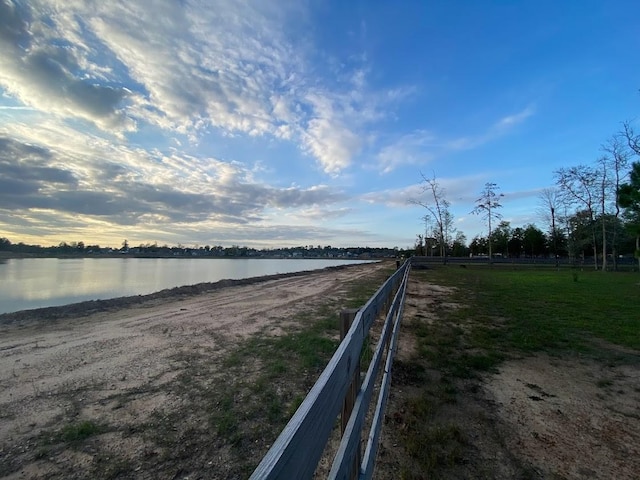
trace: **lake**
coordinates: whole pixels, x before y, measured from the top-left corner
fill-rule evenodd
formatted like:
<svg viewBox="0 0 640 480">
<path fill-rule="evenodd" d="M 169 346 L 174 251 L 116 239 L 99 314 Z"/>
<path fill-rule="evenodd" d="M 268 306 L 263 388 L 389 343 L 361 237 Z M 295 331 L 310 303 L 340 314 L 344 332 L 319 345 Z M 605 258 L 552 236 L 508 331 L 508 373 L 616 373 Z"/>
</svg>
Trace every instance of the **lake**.
<svg viewBox="0 0 640 480">
<path fill-rule="evenodd" d="M 356 260 L 318 259 L 233 259 L 137 258 L 84 258 L 70 259 L 48 258 L 0 260 L 0 314 L 35 308 L 64 305 L 89 300 L 105 299 L 153 293 L 164 289 L 206 282 L 214 282 L 224 279 L 240 279 L 282 273 L 289 273 L 363 262 Z"/>
</svg>

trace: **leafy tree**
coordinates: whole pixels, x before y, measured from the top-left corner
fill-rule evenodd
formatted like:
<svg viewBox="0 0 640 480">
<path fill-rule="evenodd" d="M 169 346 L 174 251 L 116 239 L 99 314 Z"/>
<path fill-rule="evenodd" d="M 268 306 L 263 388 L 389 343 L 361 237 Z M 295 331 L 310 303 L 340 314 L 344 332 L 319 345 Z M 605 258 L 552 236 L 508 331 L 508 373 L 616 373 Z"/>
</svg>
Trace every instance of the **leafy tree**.
<svg viewBox="0 0 640 480">
<path fill-rule="evenodd" d="M 468 256 L 469 252 L 469 248 L 466 245 L 466 239 L 465 235 L 461 232 L 457 232 L 456 236 L 452 244 L 451 248 L 453 256 L 457 257 Z"/>
<path fill-rule="evenodd" d="M 594 214 L 595 208 L 598 202 L 598 189 L 599 185 L 598 176 L 598 172 L 592 168 L 584 165 L 573 167 L 560 169 L 555 172 L 556 182 L 561 191 L 564 201 L 569 205 L 578 206 L 581 210 L 587 214 L 591 233 L 591 243 L 593 251 L 594 261 L 594 268 L 598 270 L 596 232 Z"/>
<path fill-rule="evenodd" d="M 491 234 L 491 243 L 493 247 L 494 252 L 507 256 L 508 254 L 508 244 L 512 234 L 512 230 L 509 222 L 505 221 L 501 221 Z"/>
<path fill-rule="evenodd" d="M 569 249 L 575 257 L 579 257 L 583 259 L 597 251 L 597 244 L 593 234 L 593 227 L 596 221 L 587 210 L 578 210 L 575 214 L 568 217 L 567 222 L 569 226 L 569 233 L 568 237 Z"/>
<path fill-rule="evenodd" d="M 511 237 L 509 239 L 507 248 L 510 257 L 517 257 L 519 258 L 524 250 L 524 231 L 522 227 L 518 227 L 513 229 L 511 233 Z"/>
<path fill-rule="evenodd" d="M 502 207 L 499 198 L 505 195 L 497 193 L 499 189 L 496 183 L 487 182 L 480 196 L 476 201 L 476 207 L 472 210 L 471 214 L 481 215 L 483 220 L 487 221 L 488 225 L 488 246 L 489 258 L 491 261 L 492 255 L 492 244 L 491 240 L 492 228 L 492 220 L 500 220 L 503 216 L 496 210 Z"/>
<path fill-rule="evenodd" d="M 547 249 L 555 255 L 556 259 L 556 265 L 558 265 L 559 257 L 569 256 L 568 243 L 567 235 L 565 233 L 560 227 L 556 227 L 555 231 L 549 232 L 546 237 L 548 244 Z"/>
<path fill-rule="evenodd" d="M 473 256 L 485 255 L 488 250 L 488 241 L 486 237 L 475 236 L 472 240 L 469 246 L 470 252 Z"/>
<path fill-rule="evenodd" d="M 422 234 L 418 234 L 416 240 L 414 249 L 417 256 L 425 256 L 424 238 Z"/>
<path fill-rule="evenodd" d="M 0 240 L 0 250 L 9 250 L 12 244 L 10 240 L 4 237 L 1 237 Z"/>
<path fill-rule="evenodd" d="M 533 224 L 528 224 L 523 231 L 523 240 L 525 252 L 529 253 L 533 257 L 544 255 L 546 248 L 546 238 L 543 232 Z"/>
<path fill-rule="evenodd" d="M 629 181 L 619 186 L 618 195 L 619 203 L 626 211 L 626 215 L 629 221 L 630 228 L 636 237 L 636 250 L 635 255 L 638 260 L 640 270 L 640 162 L 633 162 L 631 170 L 629 174 Z"/>
</svg>

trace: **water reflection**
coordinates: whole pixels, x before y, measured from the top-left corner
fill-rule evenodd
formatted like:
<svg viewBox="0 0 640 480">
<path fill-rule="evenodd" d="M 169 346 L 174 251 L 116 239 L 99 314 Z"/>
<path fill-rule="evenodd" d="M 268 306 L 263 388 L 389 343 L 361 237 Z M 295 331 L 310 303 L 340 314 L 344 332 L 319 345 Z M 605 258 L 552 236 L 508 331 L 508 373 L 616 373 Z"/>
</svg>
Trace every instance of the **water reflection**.
<svg viewBox="0 0 640 480">
<path fill-rule="evenodd" d="M 213 282 L 223 279 L 234 279 L 323 268 L 357 261 L 330 260 L 220 259 L 169 259 L 165 258 L 147 259 L 126 258 L 96 259 L 89 258 L 79 259 L 40 258 L 36 259 L 0 259 L 0 314 L 25 309 L 62 305 L 86 300 L 114 298 L 122 296 L 146 294 L 168 288 L 205 282 Z"/>
</svg>

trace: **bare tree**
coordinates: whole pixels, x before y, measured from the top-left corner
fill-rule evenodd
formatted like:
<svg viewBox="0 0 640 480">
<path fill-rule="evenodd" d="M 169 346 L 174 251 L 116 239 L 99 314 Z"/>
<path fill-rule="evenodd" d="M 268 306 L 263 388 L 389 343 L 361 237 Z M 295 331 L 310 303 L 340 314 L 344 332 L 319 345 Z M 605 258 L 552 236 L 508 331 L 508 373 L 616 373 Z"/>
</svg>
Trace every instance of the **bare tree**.
<svg viewBox="0 0 640 480">
<path fill-rule="evenodd" d="M 607 157 L 603 156 L 598 159 L 597 163 L 600 167 L 600 171 L 598 177 L 598 199 L 600 206 L 601 226 L 602 248 L 602 265 L 601 267 L 602 271 L 606 271 L 607 267 L 607 246 L 606 223 L 606 201 L 608 197 L 609 184 L 608 173 L 608 165 L 609 161 Z"/>
<path fill-rule="evenodd" d="M 595 229 L 594 208 L 597 203 L 598 187 L 598 172 L 590 167 L 583 165 L 573 167 L 560 169 L 555 172 L 556 182 L 561 192 L 563 199 L 568 204 L 576 204 L 585 209 L 588 214 L 591 227 L 592 241 L 592 245 L 594 257 L 594 268 L 598 270 L 596 234 Z"/>
<path fill-rule="evenodd" d="M 625 121 L 623 124 L 623 129 L 620 133 L 620 136 L 626 141 L 628 146 L 635 154 L 640 156 L 640 135 L 635 133 L 630 121 Z"/>
<path fill-rule="evenodd" d="M 625 138 L 621 133 L 613 136 L 602 146 L 602 150 L 607 153 L 607 158 L 604 167 L 611 171 L 610 192 L 610 196 L 613 197 L 615 222 L 613 222 L 612 243 L 613 264 L 614 270 L 617 270 L 617 255 L 618 221 L 621 211 L 618 192 L 621 184 L 626 177 L 622 172 L 627 168 L 630 156 L 630 152 L 625 141 Z M 605 220 L 603 214 L 603 226 Z"/>
<path fill-rule="evenodd" d="M 450 240 L 453 224 L 453 217 L 449 209 L 450 205 L 449 201 L 445 198 L 445 192 L 436 180 L 435 173 L 432 178 L 427 178 L 421 171 L 422 182 L 422 192 L 427 195 L 425 200 L 410 200 L 410 202 L 424 207 L 428 213 L 425 217 L 425 223 L 430 219 L 436 224 L 434 230 L 437 234 L 437 238 L 440 249 L 440 255 L 443 259 L 443 263 L 447 263 L 447 252 L 446 248 Z"/>
<path fill-rule="evenodd" d="M 471 214 L 481 215 L 483 220 L 487 221 L 488 225 L 488 239 L 489 259 L 492 260 L 492 244 L 491 240 L 492 226 L 492 220 L 500 220 L 503 216 L 496 210 L 502 207 L 499 199 L 505 195 L 497 193 L 499 189 L 496 183 L 487 182 L 480 196 L 476 201 L 476 207 L 472 210 Z"/>
<path fill-rule="evenodd" d="M 542 190 L 539 196 L 540 207 L 539 211 L 540 215 L 551 227 L 551 235 L 555 260 L 555 266 L 558 267 L 558 262 L 559 262 L 557 250 L 557 242 L 558 232 L 556 228 L 556 223 L 557 213 L 561 204 L 560 192 L 555 188 L 547 188 Z"/>
</svg>

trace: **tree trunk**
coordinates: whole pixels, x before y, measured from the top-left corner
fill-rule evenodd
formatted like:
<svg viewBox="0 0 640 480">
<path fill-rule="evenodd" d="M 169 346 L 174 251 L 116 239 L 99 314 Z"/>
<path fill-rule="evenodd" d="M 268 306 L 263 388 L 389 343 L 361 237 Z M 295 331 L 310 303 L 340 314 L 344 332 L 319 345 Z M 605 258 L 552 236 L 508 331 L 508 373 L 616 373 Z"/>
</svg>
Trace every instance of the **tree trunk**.
<svg viewBox="0 0 640 480">
<path fill-rule="evenodd" d="M 488 241 L 489 259 L 489 263 L 492 263 L 492 251 L 491 232 L 491 211 L 489 208 L 489 218 L 488 222 L 489 230 Z"/>
<path fill-rule="evenodd" d="M 606 252 L 607 254 L 607 248 L 606 231 L 604 213 L 602 215 L 601 236 L 602 234 L 602 265 L 601 269 L 603 272 L 606 271 L 607 263 Z"/>
<path fill-rule="evenodd" d="M 594 256 L 594 265 L 596 272 L 598 269 L 597 246 L 596 235 L 596 228 L 595 221 L 593 217 L 593 212 L 591 209 L 590 213 L 590 217 L 592 236 L 592 245 Z"/>
<path fill-rule="evenodd" d="M 640 271 L 640 232 L 636 237 L 636 253 L 638 261 L 639 273 Z"/>
</svg>

